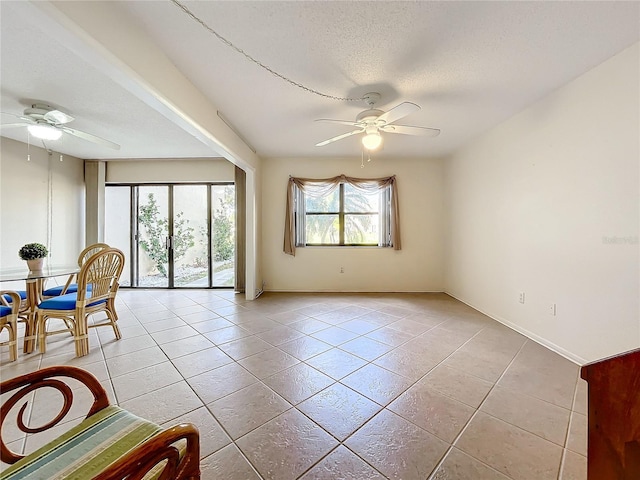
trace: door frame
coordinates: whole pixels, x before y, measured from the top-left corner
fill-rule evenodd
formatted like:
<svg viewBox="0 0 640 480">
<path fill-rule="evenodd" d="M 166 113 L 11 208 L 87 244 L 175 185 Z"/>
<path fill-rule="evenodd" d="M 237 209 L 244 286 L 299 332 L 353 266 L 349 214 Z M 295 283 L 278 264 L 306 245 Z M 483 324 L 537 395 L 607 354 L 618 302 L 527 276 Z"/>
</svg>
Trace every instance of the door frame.
<svg viewBox="0 0 640 480">
<path fill-rule="evenodd" d="M 130 260 L 129 264 L 131 285 L 121 287 L 124 288 L 175 289 L 203 288 L 214 289 L 233 289 L 233 286 L 227 286 L 213 285 L 214 278 L 213 231 L 213 187 L 235 186 L 235 182 L 226 181 L 224 182 L 177 182 L 109 183 L 104 187 L 128 187 L 130 198 L 130 231 L 129 246 Z M 174 231 L 174 186 L 207 186 L 207 227 L 208 243 L 207 247 L 208 287 L 195 287 L 175 286 L 175 279 L 174 250 L 172 246 Z M 167 287 L 139 286 L 139 224 L 138 220 L 139 206 L 139 187 L 155 187 L 167 187 L 168 241 L 170 245 L 168 252 Z M 234 224 L 237 224 L 237 218 L 234 218 Z"/>
</svg>

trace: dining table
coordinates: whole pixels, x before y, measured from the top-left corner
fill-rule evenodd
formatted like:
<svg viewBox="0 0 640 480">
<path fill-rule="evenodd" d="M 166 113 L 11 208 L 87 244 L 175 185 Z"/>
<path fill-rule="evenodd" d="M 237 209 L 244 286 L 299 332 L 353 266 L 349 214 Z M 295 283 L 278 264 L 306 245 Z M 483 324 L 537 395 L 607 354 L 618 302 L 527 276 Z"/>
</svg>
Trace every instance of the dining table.
<svg viewBox="0 0 640 480">
<path fill-rule="evenodd" d="M 34 350 L 36 337 L 36 317 L 37 307 L 43 299 L 43 293 L 45 286 L 47 280 L 55 277 L 68 276 L 76 274 L 80 271 L 80 267 L 77 263 L 65 265 L 45 264 L 41 270 L 32 271 L 25 267 L 19 268 L 0 268 L 0 282 L 13 282 L 24 281 L 25 285 L 26 297 L 21 305 L 19 312 L 19 318 L 25 321 L 24 348 L 23 346 L 24 353 L 30 353 Z"/>
</svg>

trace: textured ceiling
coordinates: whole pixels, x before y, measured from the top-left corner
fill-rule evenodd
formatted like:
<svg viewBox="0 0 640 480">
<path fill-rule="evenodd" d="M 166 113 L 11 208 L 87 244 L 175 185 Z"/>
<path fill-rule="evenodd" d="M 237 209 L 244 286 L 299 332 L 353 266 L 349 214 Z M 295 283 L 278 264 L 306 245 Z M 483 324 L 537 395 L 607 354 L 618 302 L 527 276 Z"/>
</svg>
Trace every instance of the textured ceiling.
<svg viewBox="0 0 640 480">
<path fill-rule="evenodd" d="M 76 118 L 69 126 L 101 137 L 121 145 L 121 151 L 113 150 L 65 135 L 59 140 L 45 143 L 48 148 L 81 158 L 113 158 L 196 157 L 213 155 L 210 150 L 135 97 L 124 90 L 89 64 L 72 53 L 49 34 L 16 13 L 12 7 L 12 2 L 1 1 L 0 6 L 1 35 L 0 54 L 0 111 L 19 114 L 34 103 L 46 103 L 70 114 Z M 23 142 L 27 141 L 26 128 L 1 129 L 2 135 Z M 13 123 L 21 121 L 9 115 L 2 115 L 2 123 Z M 32 138 L 33 145 L 42 146 L 38 140 Z"/>
<path fill-rule="evenodd" d="M 446 155 L 640 39 L 640 2 L 349 2 L 333 1 L 285 2 L 265 1 L 183 2 L 208 25 L 249 54 L 288 78 L 329 95 L 357 98 L 370 91 L 381 92 L 382 100 L 376 107 L 386 110 L 405 100 L 419 104 L 422 108 L 399 123 L 439 128 L 443 131 L 437 139 L 386 134 L 381 157 L 430 157 Z M 313 122 L 319 118 L 353 120 L 366 106 L 364 102 L 347 102 L 324 98 L 286 83 L 230 49 L 168 1 L 124 1 L 117 4 L 120 15 L 132 18 L 143 32 L 151 37 L 183 74 L 198 88 L 262 157 L 360 156 L 359 136 L 351 137 L 324 147 L 314 147 L 317 142 L 348 131 L 351 127 Z M 1 1 L 1 110 L 19 113 L 33 100 L 48 100 L 76 117 L 72 126 L 122 144 L 119 153 L 78 140 L 63 140 L 69 153 L 85 158 L 130 158 L 215 156 L 210 149 L 59 44 L 40 24 L 34 25 L 11 6 L 13 2 Z M 23 129 L 3 129 L 1 135 L 25 141 Z"/>
</svg>

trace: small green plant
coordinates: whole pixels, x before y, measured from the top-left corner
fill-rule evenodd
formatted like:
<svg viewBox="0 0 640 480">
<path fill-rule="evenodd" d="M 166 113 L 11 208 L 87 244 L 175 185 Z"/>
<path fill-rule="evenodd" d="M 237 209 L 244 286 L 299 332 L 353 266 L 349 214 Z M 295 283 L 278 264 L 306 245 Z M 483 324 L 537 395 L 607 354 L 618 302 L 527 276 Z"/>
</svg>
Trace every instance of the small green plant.
<svg viewBox="0 0 640 480">
<path fill-rule="evenodd" d="M 20 248 L 19 253 L 18 251 L 19 257 L 23 260 L 32 260 L 40 258 L 44 258 L 48 256 L 48 251 L 46 247 L 42 244 L 38 243 L 29 243 Z"/>
</svg>

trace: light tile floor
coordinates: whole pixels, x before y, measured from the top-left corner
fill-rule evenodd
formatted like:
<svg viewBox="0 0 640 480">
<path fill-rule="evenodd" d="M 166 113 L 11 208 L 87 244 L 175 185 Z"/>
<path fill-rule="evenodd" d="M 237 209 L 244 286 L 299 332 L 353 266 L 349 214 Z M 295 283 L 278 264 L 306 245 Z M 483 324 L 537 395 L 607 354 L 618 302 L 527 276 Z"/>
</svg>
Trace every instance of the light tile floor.
<svg viewBox="0 0 640 480">
<path fill-rule="evenodd" d="M 586 476 L 586 384 L 580 379 L 578 366 L 444 294 L 266 294 L 251 303 L 227 290 L 122 290 L 118 296 L 119 323 L 124 337 L 118 342 L 109 328 L 91 330 L 90 355 L 77 359 L 69 335 L 50 336 L 46 353 L 20 354 L 18 362 L 10 363 L 4 348 L 0 372 L 3 379 L 57 363 L 84 367 L 96 375 L 109 392 L 111 399 L 134 413 L 164 425 L 188 420 L 200 428 L 202 479 L 295 479 L 510 480 L 584 480 Z M 31 413 L 31 422 L 44 423 L 55 415 L 60 402 L 55 393 L 37 394 Z M 52 435 L 26 436 L 8 427 L 4 433 L 12 449 L 30 451 L 47 441 Z M 80 420 L 81 409 L 72 409 L 65 423 L 53 429 L 54 437 Z"/>
</svg>

